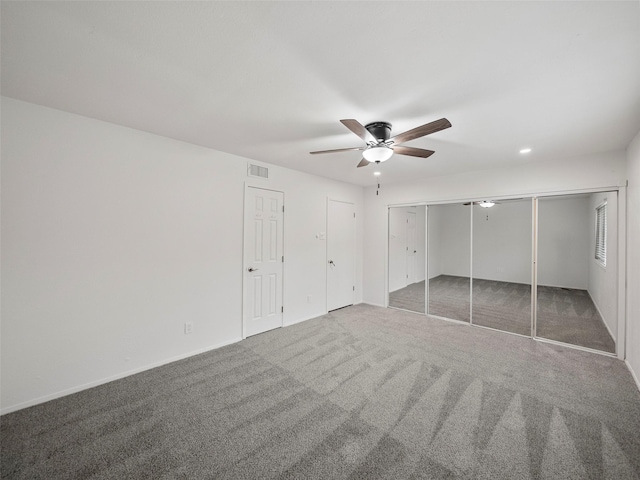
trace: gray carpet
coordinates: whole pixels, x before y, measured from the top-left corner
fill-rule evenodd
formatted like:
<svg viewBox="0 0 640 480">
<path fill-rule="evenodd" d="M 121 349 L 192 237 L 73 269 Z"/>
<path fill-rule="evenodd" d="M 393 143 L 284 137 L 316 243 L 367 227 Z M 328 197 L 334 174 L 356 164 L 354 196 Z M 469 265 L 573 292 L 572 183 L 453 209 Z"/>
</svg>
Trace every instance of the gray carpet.
<svg viewBox="0 0 640 480">
<path fill-rule="evenodd" d="M 468 277 L 463 277 L 447 275 L 440 275 L 429 280 L 429 314 L 466 322 L 470 322 L 470 282 Z"/>
<path fill-rule="evenodd" d="M 251 337 L 245 341 L 2 417 L 0 433 L 2 478 L 23 479 L 245 479 L 254 478 L 305 479 L 425 479 L 429 478 L 554 479 L 639 479 L 640 473 L 640 394 L 623 363 L 612 358 L 448 322 L 403 311 L 358 305 L 286 328 Z"/>
<path fill-rule="evenodd" d="M 478 279 L 473 278 L 473 316 L 472 320 L 474 324 L 529 336 L 531 335 L 531 285 Z"/>
<path fill-rule="evenodd" d="M 543 286 L 538 286 L 538 310 L 537 333 L 539 337 L 608 352 L 615 353 L 615 344 L 587 291 L 583 290 Z M 479 279 L 473 279 L 473 323 L 479 325 L 524 335 L 531 335 L 531 285 Z M 429 314 L 462 321 L 469 322 L 469 277 L 441 275 L 430 280 Z M 425 282 L 422 281 L 390 293 L 389 306 L 424 313 L 424 292 Z"/>
<path fill-rule="evenodd" d="M 409 285 L 401 289 L 389 293 L 389 306 L 419 313 L 425 313 L 425 281 L 421 281 Z"/>
<path fill-rule="evenodd" d="M 615 353 L 615 343 L 604 323 L 590 296 L 586 290 L 571 289 L 555 287 L 538 286 L 538 294 L 537 334 L 541 337 L 573 344 L 608 352 Z"/>
</svg>

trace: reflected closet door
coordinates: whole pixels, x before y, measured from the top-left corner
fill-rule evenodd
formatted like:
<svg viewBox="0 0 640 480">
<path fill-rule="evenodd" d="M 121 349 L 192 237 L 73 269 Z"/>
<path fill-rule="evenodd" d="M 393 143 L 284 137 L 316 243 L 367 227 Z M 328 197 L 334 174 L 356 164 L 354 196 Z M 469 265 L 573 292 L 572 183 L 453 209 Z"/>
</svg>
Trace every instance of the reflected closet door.
<svg viewBox="0 0 640 480">
<path fill-rule="evenodd" d="M 472 323 L 478 325 L 528 336 L 532 335 L 531 281 L 532 275 L 532 199 L 503 200 L 488 208 L 477 204 L 473 205 L 472 298 Z"/>
<path fill-rule="evenodd" d="M 471 209 L 470 205 L 454 204 L 429 206 L 427 211 L 428 259 L 428 314 L 432 315 L 466 322 L 470 322 L 470 259 Z"/>
<path fill-rule="evenodd" d="M 536 336 L 547 339 L 611 353 L 615 353 L 615 343 L 617 316 L 617 192 L 602 192 L 587 194 L 538 198 L 538 251 Z"/>
</svg>

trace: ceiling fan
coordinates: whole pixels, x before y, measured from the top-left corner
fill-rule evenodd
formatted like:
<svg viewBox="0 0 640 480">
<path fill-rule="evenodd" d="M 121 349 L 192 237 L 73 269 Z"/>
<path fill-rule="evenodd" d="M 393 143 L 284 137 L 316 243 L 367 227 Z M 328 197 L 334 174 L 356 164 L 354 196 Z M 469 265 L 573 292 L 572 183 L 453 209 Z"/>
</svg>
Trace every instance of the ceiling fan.
<svg viewBox="0 0 640 480">
<path fill-rule="evenodd" d="M 486 200 L 470 202 L 463 203 L 464 206 L 475 205 L 485 208 L 489 208 L 503 203 L 516 202 L 524 200 L 523 198 L 514 198 L 512 199 L 505 199 L 498 201 L 490 200 Z"/>
<path fill-rule="evenodd" d="M 495 202 L 492 200 L 482 200 L 484 201 L 467 202 L 462 204 L 465 206 L 473 205 L 477 205 L 484 208 L 489 208 L 494 206 L 495 205 L 501 203 L 499 202 Z"/>
<path fill-rule="evenodd" d="M 373 163 L 380 163 L 386 161 L 395 153 L 417 157 L 426 158 L 432 155 L 435 151 L 418 148 L 398 145 L 399 144 L 449 128 L 451 124 L 445 117 L 399 134 L 391 138 L 391 124 L 386 122 L 373 122 L 364 126 L 355 119 L 344 119 L 339 121 L 364 141 L 366 145 L 361 147 L 345 148 L 310 152 L 310 154 L 318 154 L 333 153 L 356 150 L 363 151 L 363 158 L 356 167 L 363 167 Z"/>
</svg>

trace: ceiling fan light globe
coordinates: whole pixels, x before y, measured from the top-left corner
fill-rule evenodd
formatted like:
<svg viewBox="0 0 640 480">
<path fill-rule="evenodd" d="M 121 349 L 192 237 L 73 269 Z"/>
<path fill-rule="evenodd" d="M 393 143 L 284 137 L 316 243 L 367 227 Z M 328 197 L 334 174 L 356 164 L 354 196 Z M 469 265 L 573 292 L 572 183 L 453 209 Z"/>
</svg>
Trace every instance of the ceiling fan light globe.
<svg viewBox="0 0 640 480">
<path fill-rule="evenodd" d="M 489 208 L 495 205 L 495 203 L 491 201 L 482 201 L 478 203 L 478 205 L 484 208 Z"/>
<path fill-rule="evenodd" d="M 385 161 L 389 159 L 393 154 L 393 150 L 386 146 L 375 146 L 368 148 L 363 152 L 363 156 L 367 161 L 371 162 L 380 163 Z"/>
</svg>

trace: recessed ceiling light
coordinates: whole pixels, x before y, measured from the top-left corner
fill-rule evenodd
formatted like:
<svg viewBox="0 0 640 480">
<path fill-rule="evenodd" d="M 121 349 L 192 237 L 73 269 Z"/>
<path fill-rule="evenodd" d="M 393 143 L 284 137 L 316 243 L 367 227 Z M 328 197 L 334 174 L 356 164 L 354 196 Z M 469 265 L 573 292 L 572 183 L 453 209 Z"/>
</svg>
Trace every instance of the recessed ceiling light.
<svg viewBox="0 0 640 480">
<path fill-rule="evenodd" d="M 520 150 L 521 155 L 522 154 L 526 154 L 531 152 L 531 148 L 524 148 Z"/>
<path fill-rule="evenodd" d="M 374 173 L 375 176 L 380 176 L 381 174 L 381 172 L 377 171 L 375 172 Z"/>
</svg>

